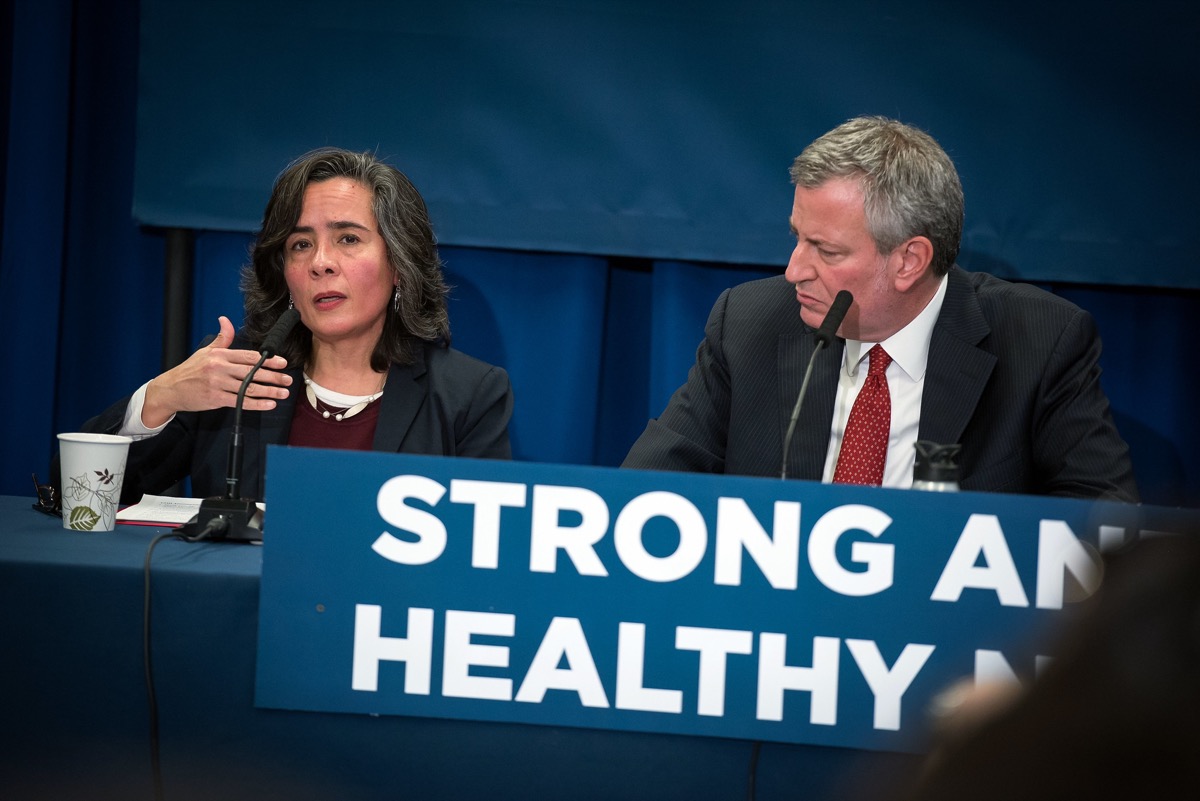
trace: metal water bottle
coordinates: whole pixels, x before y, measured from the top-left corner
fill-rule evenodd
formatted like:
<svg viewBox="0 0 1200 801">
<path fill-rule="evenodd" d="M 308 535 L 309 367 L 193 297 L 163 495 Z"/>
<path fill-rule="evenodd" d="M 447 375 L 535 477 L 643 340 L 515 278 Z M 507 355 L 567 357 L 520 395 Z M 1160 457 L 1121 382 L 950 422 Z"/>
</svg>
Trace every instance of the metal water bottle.
<svg viewBox="0 0 1200 801">
<path fill-rule="evenodd" d="M 925 440 L 915 442 L 916 456 L 912 488 L 920 490 L 942 492 L 954 492 L 959 490 L 959 471 L 956 459 L 961 448 L 959 444 L 943 445 Z"/>
</svg>

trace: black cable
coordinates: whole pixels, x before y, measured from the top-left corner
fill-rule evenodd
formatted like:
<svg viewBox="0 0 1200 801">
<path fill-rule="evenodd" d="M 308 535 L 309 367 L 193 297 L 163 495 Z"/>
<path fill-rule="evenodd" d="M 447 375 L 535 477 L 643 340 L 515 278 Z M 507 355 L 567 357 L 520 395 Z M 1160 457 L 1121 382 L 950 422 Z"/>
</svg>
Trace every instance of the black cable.
<svg viewBox="0 0 1200 801">
<path fill-rule="evenodd" d="M 153 675 L 151 640 L 151 587 L 150 574 L 151 558 L 154 548 L 162 541 L 170 538 L 187 539 L 182 535 L 173 531 L 155 536 L 148 547 L 144 563 L 143 634 L 143 656 L 149 715 L 149 731 L 152 773 L 154 784 L 154 796 L 157 801 L 163 799 L 162 777 L 160 759 L 157 703 Z"/>
<path fill-rule="evenodd" d="M 219 517 L 213 519 L 200 534 L 190 538 L 176 530 L 157 535 L 148 546 L 144 562 L 143 631 L 143 658 L 148 707 L 151 766 L 154 785 L 154 796 L 157 801 L 164 799 L 161 767 L 157 700 L 154 681 L 151 640 L 151 560 L 153 551 L 158 544 L 166 539 L 176 539 L 187 542 L 196 542 L 208 539 L 228 527 L 228 522 L 225 518 Z"/>
<path fill-rule="evenodd" d="M 756 795 L 756 785 L 757 769 L 762 742 L 757 740 L 753 742 L 748 774 L 747 785 L 747 801 L 755 801 Z"/>
</svg>

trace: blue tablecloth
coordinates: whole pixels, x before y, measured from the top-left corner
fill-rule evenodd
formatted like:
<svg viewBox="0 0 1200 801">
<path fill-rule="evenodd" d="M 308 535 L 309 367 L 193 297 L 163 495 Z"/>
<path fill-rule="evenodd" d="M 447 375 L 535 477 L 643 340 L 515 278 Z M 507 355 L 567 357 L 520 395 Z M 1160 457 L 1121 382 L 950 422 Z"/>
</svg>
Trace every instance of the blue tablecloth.
<svg viewBox="0 0 1200 801">
<path fill-rule="evenodd" d="M 193 544 L 167 539 L 152 554 L 152 655 L 159 717 L 163 788 L 166 799 L 257 798 L 302 799 L 736 799 L 745 798 L 753 745 L 747 741 L 409 717 L 325 714 L 258 709 L 253 704 L 261 547 L 237 544 Z M 167 529 L 121 525 L 111 534 L 64 531 L 59 520 L 31 510 L 32 498 L 0 497 L 0 799 L 148 799 L 154 797 L 143 647 L 143 566 L 150 540 Z M 762 747 L 756 772 L 757 798 L 824 799 L 860 796 L 864 774 L 907 770 L 914 757 L 766 743 Z"/>
</svg>

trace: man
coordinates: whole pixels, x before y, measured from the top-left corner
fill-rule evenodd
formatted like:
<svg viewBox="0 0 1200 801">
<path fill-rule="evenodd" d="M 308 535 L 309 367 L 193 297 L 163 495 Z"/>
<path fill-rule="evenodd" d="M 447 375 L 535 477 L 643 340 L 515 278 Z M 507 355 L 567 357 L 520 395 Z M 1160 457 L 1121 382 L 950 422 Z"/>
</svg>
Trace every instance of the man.
<svg viewBox="0 0 1200 801">
<path fill-rule="evenodd" d="M 766 476 L 780 476 L 786 431 L 815 342 L 814 334 L 840 290 L 849 290 L 854 300 L 830 347 L 817 354 L 808 392 L 785 460 L 789 478 L 911 487 L 917 440 L 958 445 L 959 485 L 965 490 L 1107 498 L 1136 502 L 1138 497 L 1127 446 L 1116 431 L 1099 379 L 1100 342 L 1092 317 L 1071 303 L 1030 286 L 1008 283 L 982 273 L 968 273 L 955 265 L 963 223 L 963 194 L 956 170 L 942 148 L 927 134 L 889 118 L 865 117 L 851 120 L 812 142 L 794 162 L 790 173 L 796 187 L 791 222 L 797 243 L 783 276 L 745 283 L 724 292 L 714 306 L 687 382 L 675 393 L 661 417 L 650 422 L 623 462 L 625 467 Z M 862 472 L 857 445 L 872 428 L 879 429 L 878 464 Z M 866 384 L 862 405 L 884 410 L 883 423 L 856 424 L 855 401 Z"/>
</svg>

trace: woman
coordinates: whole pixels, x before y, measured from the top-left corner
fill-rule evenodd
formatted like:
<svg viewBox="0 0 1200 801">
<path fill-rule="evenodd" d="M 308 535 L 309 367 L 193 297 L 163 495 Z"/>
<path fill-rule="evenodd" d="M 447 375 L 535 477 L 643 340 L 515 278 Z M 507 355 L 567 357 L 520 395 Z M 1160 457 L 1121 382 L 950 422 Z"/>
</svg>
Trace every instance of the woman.
<svg viewBox="0 0 1200 801">
<path fill-rule="evenodd" d="M 257 348 L 283 311 L 295 307 L 301 317 L 276 356 L 264 361 L 244 399 L 241 495 L 262 499 L 266 445 L 273 444 L 508 459 L 511 455 L 507 427 L 513 406 L 507 373 L 452 349 L 441 266 L 423 198 L 401 172 L 369 155 L 328 148 L 311 152 L 291 164 L 276 181 L 242 286 L 245 296 L 245 329 L 236 335 L 229 319 L 221 316 L 219 334 L 180 365 L 160 375 L 85 425 L 84 430 L 134 435 L 123 485 L 122 502 L 134 502 L 144 493 L 159 493 L 190 474 L 195 497 L 224 495 L 233 407 L 240 384 L 260 355 Z"/>
</svg>

